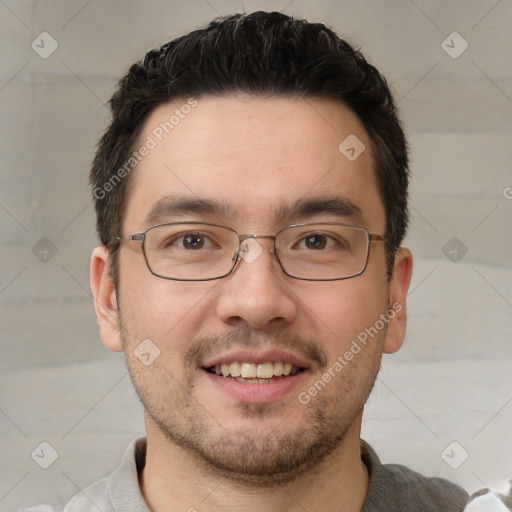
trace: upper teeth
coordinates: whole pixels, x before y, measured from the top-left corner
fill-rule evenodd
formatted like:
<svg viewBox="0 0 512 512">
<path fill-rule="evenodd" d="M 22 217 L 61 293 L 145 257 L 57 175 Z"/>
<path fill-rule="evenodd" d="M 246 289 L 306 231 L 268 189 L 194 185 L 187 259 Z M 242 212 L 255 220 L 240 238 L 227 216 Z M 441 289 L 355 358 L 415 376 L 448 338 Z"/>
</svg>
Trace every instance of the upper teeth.
<svg viewBox="0 0 512 512">
<path fill-rule="evenodd" d="M 233 362 L 215 366 L 215 373 L 218 375 L 247 378 L 261 378 L 268 379 L 274 376 L 288 376 L 298 372 L 299 368 L 289 363 L 276 362 L 276 363 L 269 362 L 257 364 L 244 362 Z"/>
</svg>

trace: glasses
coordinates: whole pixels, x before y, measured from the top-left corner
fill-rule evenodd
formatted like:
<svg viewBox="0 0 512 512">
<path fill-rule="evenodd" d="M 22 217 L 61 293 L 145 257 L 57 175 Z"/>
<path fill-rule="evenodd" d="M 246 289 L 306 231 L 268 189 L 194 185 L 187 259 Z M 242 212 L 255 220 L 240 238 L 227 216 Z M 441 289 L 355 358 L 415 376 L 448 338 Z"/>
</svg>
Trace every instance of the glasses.
<svg viewBox="0 0 512 512">
<path fill-rule="evenodd" d="M 243 258 L 248 264 L 255 260 L 264 250 L 256 240 L 266 238 L 273 240 L 273 247 L 270 252 L 274 253 L 284 273 L 290 277 L 303 280 L 322 281 L 340 280 L 355 277 L 363 273 L 368 263 L 370 244 L 372 240 L 385 241 L 383 236 L 371 233 L 364 227 L 335 223 L 309 223 L 289 225 L 278 231 L 275 235 L 239 234 L 231 228 L 205 222 L 176 222 L 151 226 L 144 231 L 125 237 L 115 237 L 113 241 L 136 241 L 142 243 L 142 249 L 147 266 L 151 273 L 161 278 L 182 281 L 206 281 L 224 278 L 233 272 L 238 262 Z"/>
</svg>

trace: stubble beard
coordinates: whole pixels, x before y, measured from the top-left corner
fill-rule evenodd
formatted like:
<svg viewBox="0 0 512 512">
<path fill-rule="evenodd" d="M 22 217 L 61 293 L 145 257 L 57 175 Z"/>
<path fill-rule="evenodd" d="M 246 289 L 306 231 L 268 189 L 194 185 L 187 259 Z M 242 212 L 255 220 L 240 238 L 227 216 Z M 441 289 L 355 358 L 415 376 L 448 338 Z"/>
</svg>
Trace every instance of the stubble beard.
<svg viewBox="0 0 512 512">
<path fill-rule="evenodd" d="M 153 364 L 165 381 L 156 378 L 151 386 L 137 366 L 138 362 L 127 356 L 127 366 L 136 391 L 146 412 L 147 418 L 170 444 L 180 448 L 196 462 L 198 469 L 206 474 L 222 477 L 246 487 L 273 487 L 292 482 L 318 467 L 341 444 L 347 433 L 360 417 L 365 403 L 373 387 L 380 365 L 380 359 L 373 360 L 365 380 L 361 381 L 356 371 L 350 372 L 346 368 L 322 391 L 306 405 L 296 402 L 301 415 L 300 425 L 292 430 L 281 431 L 279 425 L 286 422 L 286 415 L 276 424 L 275 417 L 282 413 L 283 405 L 278 403 L 260 404 L 240 404 L 237 413 L 245 420 L 255 419 L 259 425 L 234 429 L 222 425 L 208 412 L 208 408 L 193 395 L 193 383 L 189 377 L 186 385 L 180 384 L 157 360 Z M 275 428 L 261 428 L 262 422 L 266 419 L 275 424 Z M 129 339 L 123 339 L 124 347 L 131 346 Z"/>
</svg>

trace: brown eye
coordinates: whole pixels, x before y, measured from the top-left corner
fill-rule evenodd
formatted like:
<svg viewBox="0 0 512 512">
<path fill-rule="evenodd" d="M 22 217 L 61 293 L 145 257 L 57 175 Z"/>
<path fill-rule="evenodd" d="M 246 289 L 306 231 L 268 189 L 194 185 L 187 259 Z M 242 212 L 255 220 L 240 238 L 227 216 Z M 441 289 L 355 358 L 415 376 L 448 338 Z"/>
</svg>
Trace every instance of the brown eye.
<svg viewBox="0 0 512 512">
<path fill-rule="evenodd" d="M 192 235 L 187 235 L 182 238 L 182 243 L 184 248 L 189 249 L 194 249 L 192 250 L 201 249 L 204 245 L 204 238 L 200 235 L 190 234 Z"/>
<path fill-rule="evenodd" d="M 305 244 L 307 248 L 314 249 L 323 249 L 326 247 L 327 243 L 327 239 L 324 235 L 314 234 L 310 234 L 312 235 L 308 235 L 305 239 Z"/>
</svg>

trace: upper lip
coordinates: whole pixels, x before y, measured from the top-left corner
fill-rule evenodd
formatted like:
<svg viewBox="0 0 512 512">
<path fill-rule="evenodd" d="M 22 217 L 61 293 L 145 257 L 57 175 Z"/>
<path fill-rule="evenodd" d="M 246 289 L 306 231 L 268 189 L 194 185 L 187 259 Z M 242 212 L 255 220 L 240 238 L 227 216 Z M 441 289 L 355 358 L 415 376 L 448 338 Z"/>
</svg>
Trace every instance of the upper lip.
<svg viewBox="0 0 512 512">
<path fill-rule="evenodd" d="M 217 365 L 228 364 L 232 362 L 243 362 L 256 364 L 260 364 L 270 362 L 277 363 L 275 362 L 289 363 L 296 367 L 306 369 L 311 366 L 304 360 L 288 351 L 276 349 L 266 351 L 262 351 L 238 350 L 213 356 L 209 359 L 207 359 L 200 365 L 204 368 L 209 368 Z"/>
</svg>

